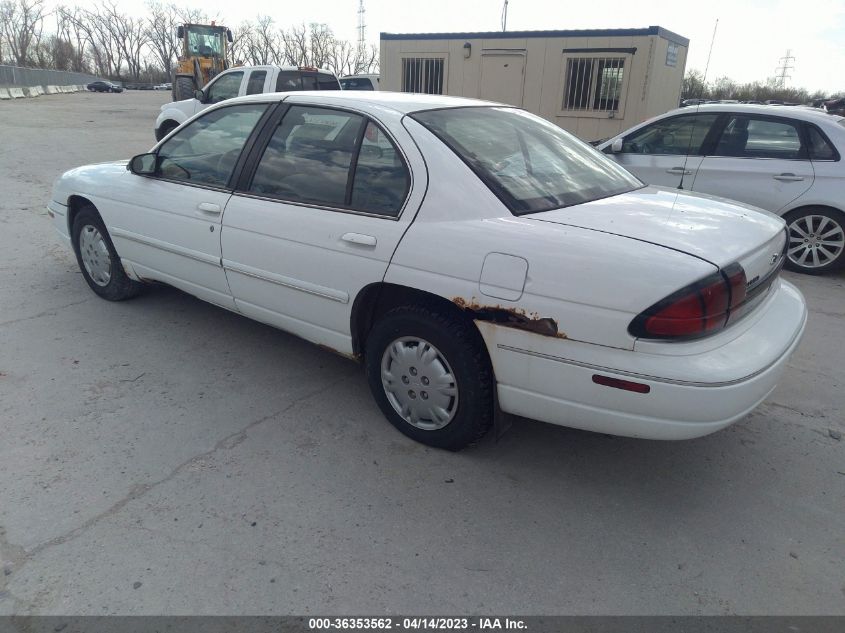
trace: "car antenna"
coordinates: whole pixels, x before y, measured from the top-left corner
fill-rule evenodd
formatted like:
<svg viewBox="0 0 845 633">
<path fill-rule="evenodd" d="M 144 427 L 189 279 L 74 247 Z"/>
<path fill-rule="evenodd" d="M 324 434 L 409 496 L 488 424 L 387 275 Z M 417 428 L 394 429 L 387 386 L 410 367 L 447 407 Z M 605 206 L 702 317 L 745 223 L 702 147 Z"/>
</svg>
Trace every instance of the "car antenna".
<svg viewBox="0 0 845 633">
<path fill-rule="evenodd" d="M 714 29 L 709 50 L 700 93 L 693 120 L 693 124 L 688 145 L 687 151 L 685 155 L 681 178 L 678 189 L 683 189 L 684 177 L 686 173 L 686 169 L 696 125 L 701 103 L 706 85 L 706 80 L 709 69 L 710 61 L 717 31 L 719 21 L 718 17 L 715 22 Z"/>
</svg>

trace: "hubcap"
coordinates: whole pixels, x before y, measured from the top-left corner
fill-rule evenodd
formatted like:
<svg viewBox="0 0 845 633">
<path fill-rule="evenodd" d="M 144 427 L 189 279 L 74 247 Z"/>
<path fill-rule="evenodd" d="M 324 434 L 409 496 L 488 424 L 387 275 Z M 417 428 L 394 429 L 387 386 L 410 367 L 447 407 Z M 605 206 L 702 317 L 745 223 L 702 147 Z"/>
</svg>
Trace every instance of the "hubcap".
<svg viewBox="0 0 845 633">
<path fill-rule="evenodd" d="M 787 253 L 789 260 L 799 266 L 807 268 L 817 268 L 828 265 L 839 257 L 845 248 L 845 233 L 840 225 L 830 217 L 822 215 L 808 215 L 797 219 L 789 224 L 789 247 Z"/>
<path fill-rule="evenodd" d="M 90 278 L 99 286 L 103 287 L 109 284 L 111 276 L 111 260 L 108 248 L 102 235 L 96 227 L 91 225 L 86 225 L 81 229 L 79 240 L 79 249 L 83 265 Z"/>
<path fill-rule="evenodd" d="M 386 349 L 381 360 L 381 377 L 384 390 L 388 400 L 396 412 L 409 424 L 423 430 L 435 430 L 443 428 L 451 422 L 457 410 L 458 402 L 458 386 L 451 367 L 439 350 L 427 341 L 416 337 L 403 337 L 393 341 Z"/>
</svg>

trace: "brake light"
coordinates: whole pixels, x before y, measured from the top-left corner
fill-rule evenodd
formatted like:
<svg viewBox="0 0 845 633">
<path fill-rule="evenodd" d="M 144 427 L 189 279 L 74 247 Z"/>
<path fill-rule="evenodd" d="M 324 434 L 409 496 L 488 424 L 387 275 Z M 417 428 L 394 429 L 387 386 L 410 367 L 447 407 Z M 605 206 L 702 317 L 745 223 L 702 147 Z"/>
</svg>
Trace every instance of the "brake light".
<svg viewBox="0 0 845 633">
<path fill-rule="evenodd" d="M 732 314 L 737 314 L 746 297 L 746 275 L 740 264 L 732 264 L 726 268 L 680 290 L 652 306 L 634 319 L 629 327 L 629 331 L 634 337 L 658 339 L 693 338 L 712 333 L 725 327 Z"/>
</svg>

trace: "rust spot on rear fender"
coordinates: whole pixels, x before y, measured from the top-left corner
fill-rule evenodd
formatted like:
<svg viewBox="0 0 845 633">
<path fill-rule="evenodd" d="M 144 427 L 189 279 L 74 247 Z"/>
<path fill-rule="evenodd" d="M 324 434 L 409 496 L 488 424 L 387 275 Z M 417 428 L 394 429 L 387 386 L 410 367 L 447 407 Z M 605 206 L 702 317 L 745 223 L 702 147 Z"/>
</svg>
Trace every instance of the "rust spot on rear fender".
<svg viewBox="0 0 845 633">
<path fill-rule="evenodd" d="M 462 297 L 455 297 L 451 299 L 455 305 L 466 312 L 471 313 L 473 319 L 495 323 L 501 326 L 524 330 L 541 335 L 563 339 L 567 338 L 565 333 L 559 331 L 557 321 L 549 317 L 542 317 L 536 312 L 529 313 L 523 308 L 506 307 L 499 305 L 486 305 L 478 303 L 474 297 L 468 301 Z"/>
</svg>

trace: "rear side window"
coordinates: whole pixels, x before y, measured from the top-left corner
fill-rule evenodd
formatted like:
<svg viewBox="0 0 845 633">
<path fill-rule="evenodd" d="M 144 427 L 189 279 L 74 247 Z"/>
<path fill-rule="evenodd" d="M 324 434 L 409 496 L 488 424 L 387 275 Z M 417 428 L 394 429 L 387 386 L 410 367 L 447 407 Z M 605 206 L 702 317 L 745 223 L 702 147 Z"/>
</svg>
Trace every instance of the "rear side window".
<svg viewBox="0 0 845 633">
<path fill-rule="evenodd" d="M 266 71 L 252 71 L 249 77 L 246 92 L 247 95 L 262 93 L 266 77 Z"/>
<path fill-rule="evenodd" d="M 369 121 L 362 141 L 355 172 L 351 200 L 351 206 L 356 209 L 384 215 L 396 216 L 400 211 L 409 187 L 409 176 L 399 152 L 388 137 L 373 123 Z"/>
<path fill-rule="evenodd" d="M 249 190 L 254 193 L 290 201 L 311 203 L 342 207 L 347 204 L 347 188 L 350 168 L 357 141 L 364 119 L 356 114 L 311 107 L 294 106 L 287 112 L 272 137 L 260 161 Z"/>
<path fill-rule="evenodd" d="M 297 91 L 302 90 L 301 72 L 293 71 L 281 71 L 278 75 L 276 85 L 276 92 Z"/>
<path fill-rule="evenodd" d="M 715 156 L 751 158 L 792 159 L 806 158 L 797 124 L 783 120 L 764 119 L 740 115 L 733 115 L 722 132 L 714 151 Z"/>
<path fill-rule="evenodd" d="M 827 138 L 814 126 L 810 125 L 807 126 L 809 141 L 809 155 L 811 160 L 828 161 L 834 161 L 839 159 L 838 154 Z"/>
<path fill-rule="evenodd" d="M 704 139 L 717 118 L 718 114 L 702 114 L 698 115 L 687 115 L 669 118 L 651 124 L 633 133 L 624 139 L 622 153 L 661 155 L 701 155 L 701 149 Z"/>
</svg>

